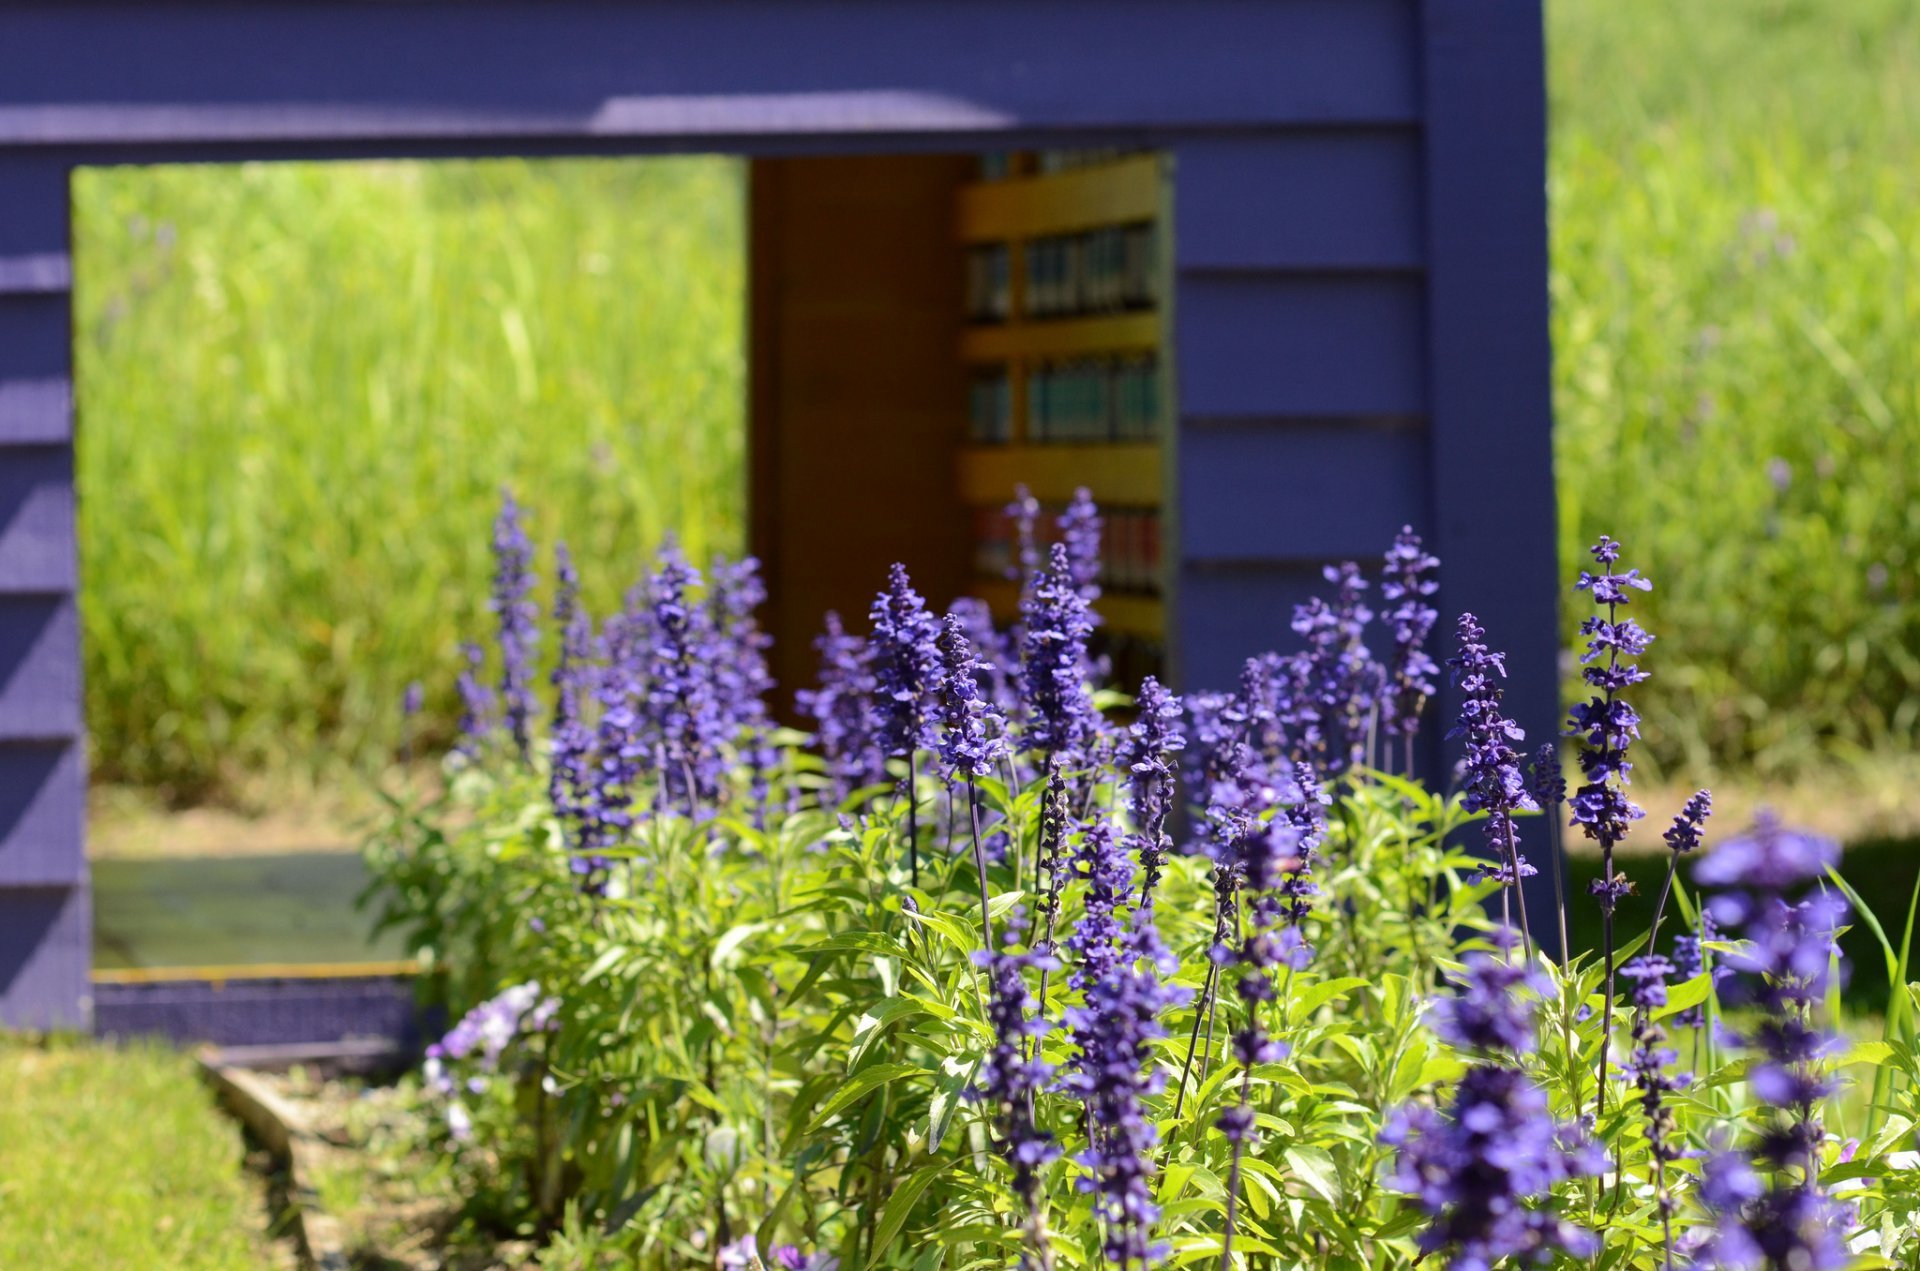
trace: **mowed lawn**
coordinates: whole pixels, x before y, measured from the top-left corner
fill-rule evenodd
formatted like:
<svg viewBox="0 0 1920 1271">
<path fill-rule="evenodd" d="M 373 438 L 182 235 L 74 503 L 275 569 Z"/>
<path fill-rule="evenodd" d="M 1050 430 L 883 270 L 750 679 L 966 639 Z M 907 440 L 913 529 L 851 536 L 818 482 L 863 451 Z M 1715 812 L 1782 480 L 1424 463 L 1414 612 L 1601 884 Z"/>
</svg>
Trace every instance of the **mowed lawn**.
<svg viewBox="0 0 1920 1271">
<path fill-rule="evenodd" d="M 267 1241 L 263 1195 L 244 1172 L 241 1132 L 218 1113 L 188 1058 L 165 1048 L 0 1039 L 0 1257 L 0 1267 L 76 1271 L 252 1271 L 281 1265 Z"/>
</svg>

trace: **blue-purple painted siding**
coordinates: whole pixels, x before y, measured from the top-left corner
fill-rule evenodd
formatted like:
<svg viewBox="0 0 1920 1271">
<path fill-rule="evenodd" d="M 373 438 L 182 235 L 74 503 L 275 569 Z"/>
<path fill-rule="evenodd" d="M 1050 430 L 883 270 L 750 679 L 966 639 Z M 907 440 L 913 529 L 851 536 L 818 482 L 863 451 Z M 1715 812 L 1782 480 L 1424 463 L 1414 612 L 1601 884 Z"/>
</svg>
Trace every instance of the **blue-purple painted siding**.
<svg viewBox="0 0 1920 1271">
<path fill-rule="evenodd" d="M 1244 652 L 1271 644 L 1323 559 L 1374 555 L 1403 520 L 1429 532 L 1447 563 L 1446 608 L 1475 607 L 1511 654 L 1513 700 L 1536 735 L 1557 715 L 1545 290 L 1544 109 L 1538 0 L 899 0 L 666 0 L 638 6 L 591 0 L 282 0 L 11 4 L 0 0 L 0 1024 L 74 1023 L 85 1019 L 88 952 L 78 640 L 74 590 L 68 178 L 75 164 L 369 155 L 595 154 L 721 149 L 754 154 L 932 151 L 1107 142 L 1162 146 L 1174 155 L 1175 474 L 1173 659 L 1189 684 L 1226 683 Z"/>
</svg>

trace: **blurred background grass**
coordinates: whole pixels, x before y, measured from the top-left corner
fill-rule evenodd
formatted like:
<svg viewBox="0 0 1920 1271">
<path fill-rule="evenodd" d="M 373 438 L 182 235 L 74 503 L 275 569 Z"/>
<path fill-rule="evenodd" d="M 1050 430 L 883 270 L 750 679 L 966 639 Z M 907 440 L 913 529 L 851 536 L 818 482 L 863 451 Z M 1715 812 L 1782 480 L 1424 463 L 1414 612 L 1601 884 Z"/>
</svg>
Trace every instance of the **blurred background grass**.
<svg viewBox="0 0 1920 1271">
<path fill-rule="evenodd" d="M 1648 756 L 1670 775 L 1714 776 L 1732 766 L 1771 778 L 1912 749 L 1920 728 L 1920 126 L 1920 7 L 1907 0 L 1549 0 L 1554 333 L 1563 572 L 1584 565 L 1583 548 L 1603 531 L 1620 538 L 1657 588 L 1636 606 L 1660 641 L 1645 661 L 1656 677 L 1639 692 Z"/>
<path fill-rule="evenodd" d="M 140 787 L 177 804 L 244 793 L 262 773 L 322 778 L 339 765 L 389 762 L 401 744 L 398 701 L 412 678 L 426 682 L 425 742 L 443 740 L 457 714 L 448 669 L 460 639 L 484 628 L 489 526 L 503 481 L 515 485 L 545 545 L 564 535 L 608 605 L 664 531 L 676 528 L 697 559 L 716 546 L 737 550 L 743 513 L 743 204 L 740 166 L 722 158 L 631 162 L 267 165 L 90 170 L 76 178 L 80 521 L 87 714 L 96 780 Z"/>
<path fill-rule="evenodd" d="M 88 713 L 96 775 L 183 802 L 236 797 L 260 774 L 386 763 L 399 745 L 397 699 L 411 677 L 427 680 L 429 733 L 446 735 L 454 643 L 484 621 L 485 525 L 505 479 L 531 504 L 540 536 L 568 536 L 609 591 L 668 526 L 678 526 L 696 555 L 738 542 L 741 517 L 743 248 L 740 167 L 724 160 L 173 168 L 85 172 L 77 183 L 81 515 Z M 1920 725 L 1920 208 L 1920 11 L 1908 0 L 1550 0 L 1554 332 L 1563 567 L 1571 575 L 1594 536 L 1612 532 L 1658 584 L 1640 615 L 1659 634 L 1642 703 L 1649 775 L 1673 781 L 1738 772 L 1760 783 L 1909 754 Z"/>
</svg>

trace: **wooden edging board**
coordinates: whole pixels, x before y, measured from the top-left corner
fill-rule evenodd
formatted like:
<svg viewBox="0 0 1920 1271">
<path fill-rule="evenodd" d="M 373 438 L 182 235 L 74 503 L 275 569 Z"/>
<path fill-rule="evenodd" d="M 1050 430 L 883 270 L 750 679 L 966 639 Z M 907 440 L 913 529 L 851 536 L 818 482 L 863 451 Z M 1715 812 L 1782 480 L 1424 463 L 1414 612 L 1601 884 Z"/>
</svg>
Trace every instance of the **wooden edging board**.
<svg viewBox="0 0 1920 1271">
<path fill-rule="evenodd" d="M 315 1155 L 325 1147 L 301 1114 L 253 1072 L 224 1060 L 220 1051 L 201 1052 L 198 1064 L 224 1106 L 252 1131 L 287 1176 L 287 1191 L 292 1204 L 291 1228 L 304 1271 L 350 1271 L 351 1264 L 340 1224 L 321 1207 L 312 1180 Z"/>
</svg>

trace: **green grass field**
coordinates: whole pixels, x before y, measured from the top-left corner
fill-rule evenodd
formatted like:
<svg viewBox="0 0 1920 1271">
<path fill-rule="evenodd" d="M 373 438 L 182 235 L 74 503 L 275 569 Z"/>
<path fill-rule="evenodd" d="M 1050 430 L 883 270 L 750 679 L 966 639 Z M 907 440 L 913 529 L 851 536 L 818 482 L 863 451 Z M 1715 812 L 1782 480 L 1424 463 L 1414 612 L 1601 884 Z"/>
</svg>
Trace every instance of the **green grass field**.
<svg viewBox="0 0 1920 1271">
<path fill-rule="evenodd" d="M 1766 774 L 1911 744 L 1920 731 L 1920 10 L 1908 0 L 1550 0 L 1554 330 L 1563 570 L 1577 569 L 1583 544 L 1611 531 L 1658 583 L 1641 616 L 1661 639 L 1645 662 L 1657 677 L 1640 694 L 1651 749 L 1671 770 L 1750 762 Z"/>
<path fill-rule="evenodd" d="M 738 541 L 742 501 L 742 212 L 739 168 L 722 160 L 112 170 L 82 173 L 76 190 L 85 666 L 95 774 L 182 801 L 232 793 L 246 774 L 388 761 L 398 743 L 398 696 L 416 675 L 431 687 L 430 728 L 445 736 L 455 640 L 484 621 L 485 527 L 502 480 L 523 492 L 543 538 L 564 533 L 583 554 L 605 602 L 664 529 L 678 527 L 696 554 Z M 1659 582 L 1642 615 L 1659 634 L 1643 702 L 1651 766 L 1672 776 L 1735 765 L 1774 775 L 1898 747 L 1920 730 L 1920 134 L 1920 13 L 1907 0 L 1549 0 L 1553 120 L 1551 175 L 1563 566 L 1604 530 Z"/>
<path fill-rule="evenodd" d="M 80 509 L 87 710 L 96 778 L 154 788 L 178 802 L 234 792 L 245 773 L 390 760 L 399 744 L 399 698 L 415 676 L 429 688 L 428 729 L 443 737 L 455 713 L 448 670 L 461 637 L 483 629 L 489 524 L 502 482 L 513 482 L 544 541 L 565 535 L 609 605 L 662 534 L 676 528 L 697 558 L 716 546 L 736 548 L 742 516 L 742 188 L 739 167 L 723 159 L 625 162 L 302 165 L 83 171 L 76 182 Z"/>
<path fill-rule="evenodd" d="M 251 1271 L 281 1264 L 268 1252 L 262 1196 L 243 1172 L 243 1143 L 238 1129 L 221 1117 L 187 1057 L 165 1049 L 3 1039 L 0 1048 L 0 1216 L 0 1266 L 75 1271 L 127 1271 L 138 1268 L 196 1271 Z"/>
</svg>

